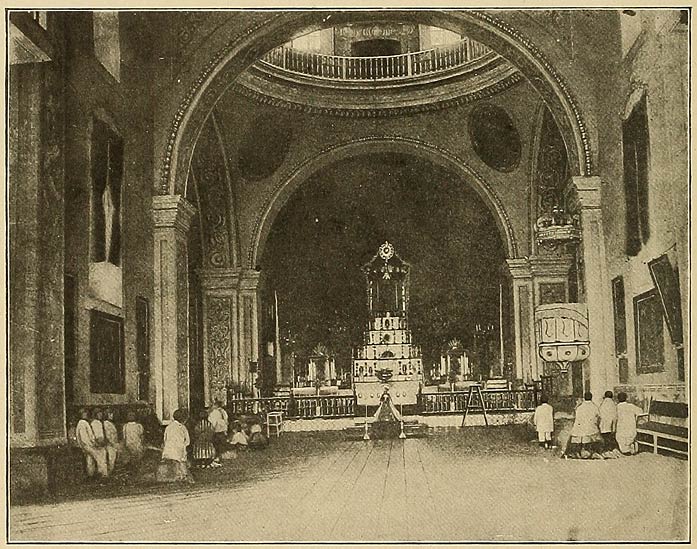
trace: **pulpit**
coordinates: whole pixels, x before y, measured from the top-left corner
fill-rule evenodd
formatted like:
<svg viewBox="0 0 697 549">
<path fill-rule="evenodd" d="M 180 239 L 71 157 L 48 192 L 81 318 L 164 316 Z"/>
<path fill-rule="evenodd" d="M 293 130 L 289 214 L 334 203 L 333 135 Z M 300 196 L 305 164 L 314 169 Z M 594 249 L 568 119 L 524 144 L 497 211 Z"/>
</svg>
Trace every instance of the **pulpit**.
<svg viewBox="0 0 697 549">
<path fill-rule="evenodd" d="M 538 306 L 535 311 L 535 328 L 538 351 L 541 358 L 547 362 L 557 364 L 562 372 L 567 372 L 570 363 L 585 360 L 590 354 L 588 323 L 588 317 L 586 305 L 581 303 L 557 303 Z"/>
</svg>

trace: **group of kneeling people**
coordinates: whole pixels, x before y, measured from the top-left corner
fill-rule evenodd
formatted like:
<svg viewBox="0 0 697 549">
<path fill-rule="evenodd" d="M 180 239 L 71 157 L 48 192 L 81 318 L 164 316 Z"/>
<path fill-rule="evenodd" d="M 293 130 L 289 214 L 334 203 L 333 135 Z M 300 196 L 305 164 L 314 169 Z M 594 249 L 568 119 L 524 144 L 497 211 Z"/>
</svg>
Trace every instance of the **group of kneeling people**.
<svg viewBox="0 0 697 549">
<path fill-rule="evenodd" d="M 140 466 L 147 448 L 157 452 L 161 447 L 161 460 L 157 469 L 156 479 L 161 482 L 184 481 L 193 482 L 189 469 L 190 461 L 196 467 L 207 468 L 222 467 L 221 460 L 235 458 L 238 451 L 248 448 L 263 448 L 269 444 L 262 428 L 263 420 L 261 415 L 254 416 L 243 425 L 240 421 L 230 423 L 221 401 L 216 401 L 208 408 L 191 417 L 186 409 L 176 409 L 162 436 L 161 424 L 151 412 L 139 419 L 134 412 L 127 413 L 127 420 L 119 429 L 112 409 L 80 409 L 79 419 L 70 430 L 70 439 L 81 450 L 85 460 L 85 471 L 88 479 L 105 479 L 112 475 L 117 466 L 130 466 L 131 471 L 142 472 Z"/>
<path fill-rule="evenodd" d="M 237 452 L 249 448 L 265 448 L 268 444 L 268 439 L 263 433 L 262 426 L 263 420 L 258 416 L 253 416 L 249 423 L 243 426 L 238 420 L 231 426 L 227 414 L 220 401 L 216 401 L 209 409 L 200 411 L 196 420 L 189 418 L 186 410 L 178 409 L 173 414 L 173 419 L 165 429 L 162 456 L 157 472 L 157 481 L 168 482 L 180 481 L 193 482 L 189 467 L 189 461 L 197 468 L 215 468 L 224 466 L 220 461 L 237 457 Z"/>
<path fill-rule="evenodd" d="M 129 412 L 126 423 L 121 426 L 121 437 L 115 423 L 113 410 L 108 408 L 104 411 L 96 407 L 91 412 L 87 409 L 80 410 L 79 418 L 75 426 L 69 430 L 69 438 L 82 452 L 85 458 L 85 470 L 88 478 L 104 479 L 112 475 L 117 464 L 127 464 L 138 465 L 143 457 L 146 447 L 144 442 L 145 430 L 142 424 L 136 420 L 135 413 Z"/>
<path fill-rule="evenodd" d="M 645 414 L 641 408 L 627 401 L 627 395 L 623 392 L 617 393 L 617 404 L 613 399 L 613 391 L 606 391 L 600 407 L 594 403 L 592 393 L 586 392 L 582 403 L 576 407 L 573 425 L 569 433 L 560 433 L 558 438 L 562 449 L 562 456 L 566 458 L 591 459 L 613 458 L 622 455 L 631 455 L 637 453 L 637 419 Z M 553 408 L 548 403 L 546 397 L 542 397 L 542 402 L 536 409 L 533 418 L 538 434 L 538 441 L 546 447 L 550 446 L 554 429 Z"/>
</svg>

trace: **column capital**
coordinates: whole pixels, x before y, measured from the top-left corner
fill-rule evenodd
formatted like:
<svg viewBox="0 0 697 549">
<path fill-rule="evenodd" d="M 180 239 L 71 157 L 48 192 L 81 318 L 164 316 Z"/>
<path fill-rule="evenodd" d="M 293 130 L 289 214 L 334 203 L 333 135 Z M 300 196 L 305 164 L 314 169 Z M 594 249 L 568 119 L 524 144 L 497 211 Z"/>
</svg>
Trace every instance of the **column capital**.
<svg viewBox="0 0 697 549">
<path fill-rule="evenodd" d="M 240 271 L 240 279 L 239 284 L 240 290 L 248 290 L 255 291 L 258 289 L 260 281 L 260 272 L 256 270 L 252 269 L 245 269 Z"/>
<path fill-rule="evenodd" d="M 237 268 L 203 268 L 196 271 L 204 291 L 217 290 L 233 290 L 239 288 L 240 278 L 240 273 L 241 269 Z"/>
<path fill-rule="evenodd" d="M 532 272 L 529 258 L 519 258 L 507 259 L 506 263 L 508 267 L 508 274 L 514 279 L 528 279 L 532 277 Z"/>
<path fill-rule="evenodd" d="M 601 179 L 597 176 L 573 176 L 566 190 L 567 198 L 571 210 L 576 212 L 593 209 L 600 209 L 601 205 Z"/>
<path fill-rule="evenodd" d="M 569 272 L 574 261 L 574 257 L 570 255 L 567 254 L 558 256 L 532 256 L 528 259 L 532 276 L 555 276 L 564 277 L 568 276 Z"/>
<path fill-rule="evenodd" d="M 196 213 L 196 208 L 180 195 L 157 195 L 153 197 L 153 219 L 155 229 L 168 229 L 172 228 L 185 235 L 187 233 L 193 218 Z"/>
</svg>

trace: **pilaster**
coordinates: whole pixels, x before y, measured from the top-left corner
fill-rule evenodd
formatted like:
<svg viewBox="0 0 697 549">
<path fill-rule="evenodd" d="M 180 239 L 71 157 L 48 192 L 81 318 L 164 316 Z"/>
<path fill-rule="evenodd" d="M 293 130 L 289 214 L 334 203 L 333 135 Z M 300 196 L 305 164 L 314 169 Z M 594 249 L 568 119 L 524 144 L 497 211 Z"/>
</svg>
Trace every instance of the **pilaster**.
<svg viewBox="0 0 697 549">
<path fill-rule="evenodd" d="M 588 309 L 590 352 L 590 356 L 586 361 L 584 380 L 589 386 L 595 398 L 599 398 L 612 384 L 607 369 L 611 364 L 614 368 L 615 361 L 612 356 L 611 334 L 610 287 L 607 272 L 604 235 L 601 207 L 601 181 L 599 177 L 579 177 L 572 178 L 568 201 L 573 211 L 580 215 L 582 234 L 580 253 L 582 254 L 585 286 L 585 297 Z"/>
<path fill-rule="evenodd" d="M 154 248 L 154 290 L 152 372 L 155 389 L 155 407 L 158 418 L 168 421 L 176 408 L 189 407 L 188 322 L 188 263 L 187 234 L 196 209 L 182 197 L 177 195 L 153 196 Z"/>
<path fill-rule="evenodd" d="M 507 259 L 508 272 L 512 279 L 515 347 L 515 370 L 517 379 L 522 379 L 527 383 L 534 378 L 533 366 L 536 366 L 534 332 L 534 310 L 531 262 L 528 258 Z"/>
</svg>

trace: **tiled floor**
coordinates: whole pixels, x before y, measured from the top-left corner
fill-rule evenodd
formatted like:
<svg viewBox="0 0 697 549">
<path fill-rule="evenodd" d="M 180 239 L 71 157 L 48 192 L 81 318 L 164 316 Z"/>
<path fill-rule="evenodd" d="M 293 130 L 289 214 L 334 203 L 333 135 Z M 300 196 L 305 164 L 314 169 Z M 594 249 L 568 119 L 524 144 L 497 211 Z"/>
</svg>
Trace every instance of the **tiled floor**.
<svg viewBox="0 0 697 549">
<path fill-rule="evenodd" d="M 15 541 L 160 541 L 403 540 L 464 541 L 497 540 L 673 540 L 685 538 L 687 527 L 687 462 L 648 454 L 608 461 L 565 461 L 509 434 L 501 428 L 471 428 L 438 433 L 423 439 L 383 441 L 345 441 L 339 435 L 286 433 L 260 459 L 251 453 L 224 466 L 237 481 L 223 471 L 206 471 L 195 485 L 163 490 L 154 486 L 126 496 L 65 501 L 57 504 L 17 506 L 10 509 L 10 540 Z M 251 479 L 244 471 L 254 467 L 257 475 Z"/>
</svg>

